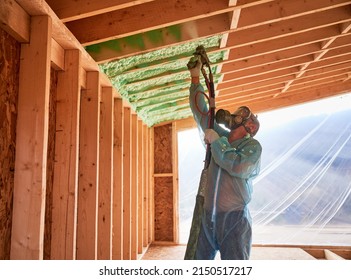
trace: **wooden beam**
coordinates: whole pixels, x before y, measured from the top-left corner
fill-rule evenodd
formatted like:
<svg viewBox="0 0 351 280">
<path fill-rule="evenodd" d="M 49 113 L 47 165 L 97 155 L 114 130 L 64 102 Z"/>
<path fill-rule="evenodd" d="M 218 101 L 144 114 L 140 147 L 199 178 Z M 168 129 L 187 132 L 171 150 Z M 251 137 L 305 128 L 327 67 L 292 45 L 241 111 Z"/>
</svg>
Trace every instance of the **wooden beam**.
<svg viewBox="0 0 351 280">
<path fill-rule="evenodd" d="M 124 207 L 123 198 L 124 197 L 123 190 L 124 177 L 123 168 L 123 158 L 124 136 L 124 113 L 123 100 L 115 98 L 114 103 L 114 134 L 113 157 L 113 225 L 112 250 L 112 259 L 117 260 L 123 260 L 123 212 Z"/>
<path fill-rule="evenodd" d="M 14 181 L 13 209 L 10 259 L 43 259 L 44 222 L 45 210 L 46 180 L 46 170 L 47 156 L 49 107 L 50 77 L 51 19 L 46 16 L 32 17 L 31 26 L 31 44 L 23 44 L 21 48 L 21 61 L 20 65 L 16 145 L 16 155 Z"/>
<path fill-rule="evenodd" d="M 197 126 L 197 125 L 193 117 L 190 117 L 185 119 L 179 120 L 176 121 L 176 126 L 177 132 L 184 130 L 190 129 L 192 128 L 196 128 Z"/>
<path fill-rule="evenodd" d="M 308 31 L 301 34 L 298 37 L 294 36 L 288 36 L 282 37 L 278 39 L 273 39 L 269 41 L 262 42 L 256 43 L 252 45 L 248 49 L 246 46 L 236 47 L 236 45 L 232 45 L 228 60 L 238 60 L 239 57 L 240 60 L 252 57 L 256 57 L 260 56 L 264 54 L 275 53 L 282 50 L 290 49 L 318 42 L 322 42 L 327 38 L 331 38 L 340 36 L 339 29 L 335 26 L 331 26 L 320 29 L 319 32 L 313 31 Z"/>
<path fill-rule="evenodd" d="M 67 259 L 71 260 L 76 258 L 76 242 L 78 179 L 79 134 L 80 98 L 80 85 L 81 55 L 79 50 L 65 50 L 65 71 L 58 72 L 56 116 L 56 129 L 55 160 L 53 190 L 52 229 L 51 246 L 52 250 L 51 255 L 51 259 Z"/>
<path fill-rule="evenodd" d="M 344 7 L 350 5 L 351 1 L 347 0 L 338 0 L 334 1 L 328 0 L 308 1 L 302 0 L 279 0 L 281 1 L 276 1 L 264 3 L 261 5 L 254 5 L 250 7 L 243 9 L 242 12 L 241 19 L 238 26 L 239 29 L 251 27 L 263 24 L 267 24 L 277 22 L 282 22 L 286 19 L 290 19 L 312 14 L 316 15 L 317 13 L 344 6 Z"/>
<path fill-rule="evenodd" d="M 104 260 L 108 260 L 112 259 L 112 221 L 113 199 L 113 118 L 114 100 L 112 87 L 103 87 L 101 93 L 100 132 L 100 142 L 99 165 L 99 175 L 98 214 L 98 259 Z"/>
<path fill-rule="evenodd" d="M 52 39 L 51 48 L 51 66 L 56 70 L 64 70 L 65 67 L 64 62 L 65 57 L 64 50 L 54 39 Z"/>
<path fill-rule="evenodd" d="M 123 260 L 131 260 L 131 222 L 132 214 L 131 201 L 132 197 L 131 172 L 132 153 L 131 146 L 132 137 L 131 118 L 131 109 L 124 107 L 124 138 L 123 142 L 124 146 L 123 153 Z"/>
<path fill-rule="evenodd" d="M 343 22 L 348 22 L 350 19 L 350 10 L 343 7 L 341 7 L 336 9 L 320 12 L 317 17 L 313 14 L 309 14 L 301 17 L 288 19 L 274 23 L 262 24 L 255 27 L 240 30 L 230 33 L 228 40 L 227 45 L 231 47 L 238 47 L 254 43 L 256 44 L 264 41 L 268 41 L 302 33 L 315 30 L 314 32 L 317 32 L 323 28 L 329 26 L 333 26 Z"/>
<path fill-rule="evenodd" d="M 138 213 L 138 176 L 139 178 L 138 169 L 139 156 L 138 151 L 138 133 L 137 124 L 138 118 L 136 114 L 132 114 L 131 125 L 132 132 L 131 147 L 132 152 L 131 165 L 131 172 L 132 176 L 131 185 L 131 259 L 136 261 L 138 252 L 138 218 L 139 220 Z"/>
<path fill-rule="evenodd" d="M 135 0 L 133 1 L 127 0 L 77 0 L 73 1 L 69 0 L 59 0 L 61 1 L 53 0 L 45 0 L 51 7 L 62 21 L 66 22 L 97 15 L 104 13 L 110 12 L 116 10 L 124 9 L 129 7 L 133 7 L 136 5 L 153 1 L 155 0 Z"/>
<path fill-rule="evenodd" d="M 100 70 L 98 65 L 86 51 L 84 47 L 80 44 L 76 38 L 63 23 L 52 10 L 46 2 L 42 0 L 15 0 L 30 16 L 47 15 L 51 18 L 52 22 L 52 37 L 63 49 L 67 50 L 76 49 L 81 52 L 81 64 L 85 71 L 98 71 Z M 100 75 L 101 80 L 100 82 L 102 86 L 110 86 L 112 85 L 110 81 L 105 74 Z M 120 97 L 119 93 L 115 92 L 115 97 Z M 125 106 L 129 106 L 128 102 L 125 102 Z"/>
<path fill-rule="evenodd" d="M 328 260 L 345 260 L 344 258 L 331 251 L 327 249 L 324 249 L 325 257 Z"/>
<path fill-rule="evenodd" d="M 160 49 L 166 46 L 171 46 L 176 44 L 183 43 L 199 38 L 215 34 L 222 34 L 229 30 L 230 26 L 230 22 L 227 14 L 220 14 L 209 17 L 165 27 L 155 30 L 138 34 L 127 38 L 114 39 L 91 46 L 87 48 L 88 51 L 95 61 L 101 63 L 128 56 L 135 55 Z M 132 40 L 142 42 L 139 44 L 131 44 Z"/>
<path fill-rule="evenodd" d="M 31 24 L 30 21 L 30 17 L 24 9 L 14 0 L 4 0 L 0 2 L 0 23 L 2 28 L 19 42 L 24 43 L 28 43 L 30 39 L 30 28 Z"/>
<path fill-rule="evenodd" d="M 260 100 L 257 102 L 253 102 L 249 104 L 250 108 L 255 112 L 261 112 L 266 111 L 283 108 L 289 106 L 300 104 L 329 97 L 348 93 L 351 86 L 351 82 L 348 81 L 343 83 L 339 82 L 336 86 L 335 84 L 320 86 L 316 88 L 306 89 L 302 92 L 298 92 L 290 91 L 292 92 L 287 92 L 276 98 L 272 98 L 269 103 L 267 100 Z M 233 107 L 238 104 L 232 104 Z"/>
<path fill-rule="evenodd" d="M 80 134 L 79 151 L 79 162 L 78 195 L 77 232 L 77 259 L 88 260 L 93 260 L 97 258 L 97 204 L 98 194 L 99 162 L 99 141 L 100 95 L 99 72 L 93 71 L 87 72 L 87 87 L 81 94 Z"/>
<path fill-rule="evenodd" d="M 297 74 L 300 72 L 299 63 L 303 63 L 304 58 L 299 58 L 295 64 L 293 59 L 290 63 L 292 67 L 280 68 L 267 67 L 267 73 L 262 67 L 262 71 L 257 75 L 247 76 L 242 76 L 245 78 L 240 78 L 240 72 L 236 72 L 224 76 L 224 81 L 217 87 L 220 92 L 219 96 L 223 97 L 227 93 L 233 93 L 237 91 L 242 91 L 239 89 L 251 84 L 254 86 L 259 83 L 265 81 L 273 81 L 285 76 L 287 79 L 284 80 L 284 82 L 288 82 L 290 80 L 295 79 Z M 326 70 L 336 65 L 342 65 L 343 61 L 349 61 L 347 60 L 350 55 L 337 55 L 334 57 L 325 57 L 319 61 L 313 62 L 308 70 L 306 70 L 306 73 L 312 73 L 311 71 L 322 69 Z M 245 70 L 244 73 L 251 73 Z M 280 65 L 289 65 L 288 63 Z"/>
<path fill-rule="evenodd" d="M 120 38 L 181 23 L 214 15 L 230 12 L 240 8 L 272 1 L 273 0 L 247 0 L 241 1 L 237 6 L 229 7 L 227 1 L 212 1 L 198 0 L 195 7 L 192 3 L 186 0 L 171 0 L 165 1 L 161 0 L 157 0 L 130 8 L 119 10 L 104 14 L 70 22 L 66 24 L 71 31 L 83 45 L 93 44 L 117 38 Z M 85 32 L 82 30 L 89 30 L 89 32 Z M 155 13 L 158 15 L 156 18 Z"/>
<path fill-rule="evenodd" d="M 171 31 L 166 27 L 159 29 L 155 29 L 150 33 L 150 37 L 155 37 L 157 33 L 159 38 L 157 42 L 148 38 L 148 32 L 139 33 L 139 37 L 135 37 L 135 41 L 143 42 L 138 46 L 129 44 L 133 37 L 118 36 L 119 40 L 114 39 L 105 43 L 100 44 L 90 52 L 96 61 L 101 62 L 105 62 L 114 59 L 137 54 L 147 50 L 150 51 L 176 43 L 186 42 L 188 34 L 190 39 L 206 37 L 216 34 L 222 34 L 228 31 L 238 35 L 233 35 L 236 39 L 242 36 L 240 31 L 247 29 L 253 30 L 251 34 L 262 33 L 259 29 L 268 31 L 274 30 L 274 26 L 279 26 L 275 32 L 278 34 L 280 26 L 287 26 L 289 21 L 293 23 L 297 17 L 306 16 L 313 17 L 318 12 L 322 12 L 341 7 L 346 12 L 345 6 L 351 3 L 351 1 L 339 0 L 331 5 L 330 0 L 315 1 L 306 3 L 302 0 L 299 3 L 286 1 L 280 1 L 273 4 L 270 1 L 260 5 L 255 5 L 242 9 L 237 8 L 232 13 L 231 21 L 238 23 L 238 17 L 242 10 L 243 13 L 239 28 L 232 24 L 228 23 L 228 15 L 225 13 L 217 14 L 209 17 L 197 19 L 174 25 L 172 25 L 180 30 L 179 37 L 172 37 Z M 288 28 L 281 28 L 280 32 L 286 35 L 290 32 L 296 32 L 296 28 L 292 29 Z M 258 40 L 257 36 L 249 36 L 254 42 Z M 329 18 L 321 16 L 320 19 L 324 19 Z M 284 13 L 280 12 L 284 9 Z M 258 25 L 265 25 L 261 27 Z"/>
</svg>

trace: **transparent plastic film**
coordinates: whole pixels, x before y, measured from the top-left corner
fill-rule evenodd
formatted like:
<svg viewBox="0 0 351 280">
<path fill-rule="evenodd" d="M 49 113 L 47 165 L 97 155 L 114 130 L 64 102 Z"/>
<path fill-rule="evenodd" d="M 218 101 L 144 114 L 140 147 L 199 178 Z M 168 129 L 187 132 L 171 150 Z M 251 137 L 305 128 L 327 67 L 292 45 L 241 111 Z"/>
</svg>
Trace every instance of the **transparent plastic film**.
<svg viewBox="0 0 351 280">
<path fill-rule="evenodd" d="M 254 242 L 261 244 L 305 244 L 318 245 L 322 244 L 339 245 L 351 245 L 351 128 L 350 120 L 351 111 L 345 111 L 313 118 L 302 124 L 292 123 L 290 127 L 285 127 L 285 135 L 281 135 L 278 141 L 264 141 L 265 136 L 261 136 L 266 153 L 270 157 L 264 161 L 260 176 L 254 180 L 254 195 L 250 206 L 254 227 Z"/>
</svg>

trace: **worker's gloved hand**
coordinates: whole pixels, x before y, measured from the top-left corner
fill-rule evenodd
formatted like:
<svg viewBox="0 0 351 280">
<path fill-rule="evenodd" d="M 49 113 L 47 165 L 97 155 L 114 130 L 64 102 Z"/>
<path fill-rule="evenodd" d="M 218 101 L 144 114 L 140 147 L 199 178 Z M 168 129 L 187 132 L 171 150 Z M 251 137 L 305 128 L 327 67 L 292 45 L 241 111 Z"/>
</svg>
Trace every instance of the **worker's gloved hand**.
<svg viewBox="0 0 351 280">
<path fill-rule="evenodd" d="M 199 77 L 200 75 L 201 68 L 202 66 L 201 57 L 200 55 L 196 55 L 191 58 L 190 59 L 187 65 L 190 72 L 191 77 Z"/>
<path fill-rule="evenodd" d="M 215 130 L 211 129 L 206 129 L 205 132 L 204 140 L 206 144 L 211 144 L 219 138 L 219 136 L 217 132 Z"/>
</svg>

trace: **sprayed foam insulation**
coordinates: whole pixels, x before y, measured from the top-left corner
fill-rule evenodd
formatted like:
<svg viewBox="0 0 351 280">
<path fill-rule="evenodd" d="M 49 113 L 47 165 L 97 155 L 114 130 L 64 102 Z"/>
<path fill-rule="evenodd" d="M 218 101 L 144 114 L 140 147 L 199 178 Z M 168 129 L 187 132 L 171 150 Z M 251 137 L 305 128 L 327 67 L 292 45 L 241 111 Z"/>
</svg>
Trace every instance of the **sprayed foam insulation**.
<svg viewBox="0 0 351 280">
<path fill-rule="evenodd" d="M 125 100 L 127 100 L 131 107 L 146 124 L 150 127 L 159 123 L 181 119 L 191 116 L 191 111 L 188 103 L 188 99 L 190 82 L 190 76 L 186 65 L 196 48 L 200 45 L 204 46 L 206 50 L 218 48 L 221 40 L 221 36 L 214 36 L 208 38 L 169 47 L 142 54 L 108 62 L 99 65 L 102 72 L 106 74 L 115 88 Z M 226 51 L 220 51 L 207 53 L 211 64 L 211 69 L 215 85 L 221 77 L 216 64 L 224 60 L 226 56 Z M 95 51 L 98 46 L 95 46 Z M 202 76 L 202 83 L 204 84 Z"/>
</svg>

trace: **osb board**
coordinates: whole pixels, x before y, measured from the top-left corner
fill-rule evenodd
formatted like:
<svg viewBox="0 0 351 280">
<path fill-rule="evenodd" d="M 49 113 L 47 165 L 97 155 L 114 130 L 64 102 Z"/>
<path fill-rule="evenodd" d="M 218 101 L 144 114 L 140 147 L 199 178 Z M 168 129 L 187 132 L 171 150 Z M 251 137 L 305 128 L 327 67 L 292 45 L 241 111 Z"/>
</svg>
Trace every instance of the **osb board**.
<svg viewBox="0 0 351 280">
<path fill-rule="evenodd" d="M 45 221 L 44 242 L 44 259 L 50 259 L 51 251 L 51 235 L 52 213 L 52 193 L 54 174 L 55 148 L 56 122 L 56 102 L 57 80 L 57 71 L 51 69 L 50 78 L 50 89 L 49 112 L 49 120 L 48 143 L 47 163 L 46 202 Z"/>
<path fill-rule="evenodd" d="M 172 173 L 172 124 L 156 127 L 154 129 L 154 173 L 157 174 L 168 173 Z"/>
<path fill-rule="evenodd" d="M 0 259 L 10 259 L 12 215 L 12 205 L 14 182 L 15 156 L 16 130 L 17 106 L 19 75 L 20 45 L 9 35 L 0 28 Z"/>
<path fill-rule="evenodd" d="M 173 177 L 154 177 L 154 188 L 155 226 L 155 241 L 173 241 Z"/>
<path fill-rule="evenodd" d="M 251 254 L 250 260 L 315 260 L 315 258 L 304 251 L 300 248 L 266 247 L 257 247 L 253 246 Z M 186 248 L 186 245 L 177 245 L 165 246 L 151 245 L 145 253 L 142 258 L 144 260 L 183 260 Z M 218 260 L 220 259 L 220 254 L 218 253 L 215 259 Z"/>
</svg>

